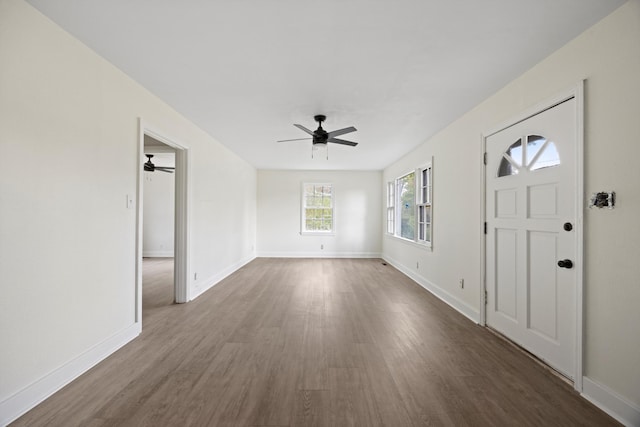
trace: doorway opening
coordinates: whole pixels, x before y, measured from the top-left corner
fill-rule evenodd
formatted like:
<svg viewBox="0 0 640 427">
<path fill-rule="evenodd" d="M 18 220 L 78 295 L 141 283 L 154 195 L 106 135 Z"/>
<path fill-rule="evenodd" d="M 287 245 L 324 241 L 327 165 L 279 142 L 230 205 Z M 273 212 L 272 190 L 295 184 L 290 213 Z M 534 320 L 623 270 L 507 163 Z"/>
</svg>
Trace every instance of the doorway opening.
<svg viewBox="0 0 640 427">
<path fill-rule="evenodd" d="M 144 139 L 144 155 L 147 159 L 143 168 L 143 225 L 142 254 L 143 258 L 142 297 L 142 309 L 145 316 L 153 309 L 173 304 L 175 300 L 174 261 L 175 199 L 175 149 L 145 134 Z"/>
<path fill-rule="evenodd" d="M 137 205 L 136 248 L 136 321 L 142 328 L 143 296 L 143 273 L 148 274 L 147 278 L 149 282 L 149 301 L 144 302 L 151 307 L 160 304 L 185 303 L 189 301 L 188 284 L 188 219 L 189 215 L 188 180 L 189 163 L 187 147 L 166 137 L 140 119 L 139 137 Z"/>
</svg>

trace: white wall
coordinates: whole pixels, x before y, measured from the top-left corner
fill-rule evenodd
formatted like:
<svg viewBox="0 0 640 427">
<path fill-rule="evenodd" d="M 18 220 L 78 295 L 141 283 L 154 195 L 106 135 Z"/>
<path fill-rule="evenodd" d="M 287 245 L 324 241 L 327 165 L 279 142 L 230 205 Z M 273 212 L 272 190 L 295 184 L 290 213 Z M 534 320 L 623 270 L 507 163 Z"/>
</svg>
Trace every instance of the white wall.
<svg viewBox="0 0 640 427">
<path fill-rule="evenodd" d="M 143 257 L 174 257 L 174 229 L 175 207 L 175 174 L 155 171 L 153 172 L 144 172 L 143 211 Z M 175 165 L 175 161 L 162 163 L 155 156 L 153 160 L 154 165 L 158 166 Z M 145 149 L 145 153 L 151 154 L 152 150 Z M 165 156 L 176 156 L 173 154 L 161 154 Z"/>
<path fill-rule="evenodd" d="M 274 257 L 380 257 L 381 247 L 382 218 L 379 207 L 382 202 L 380 190 L 381 171 L 289 171 L 258 170 L 258 235 L 257 240 L 259 256 Z M 301 190 L 302 182 L 332 183 L 335 196 L 335 236 L 313 236 L 300 234 Z"/>
<path fill-rule="evenodd" d="M 525 110 L 585 79 L 585 196 L 596 191 L 615 190 L 618 197 L 615 210 L 585 210 L 585 352 L 585 393 L 610 409 L 614 407 L 630 423 L 640 426 L 640 335 L 637 330 L 640 323 L 640 262 L 640 222 L 637 217 L 640 210 L 640 169 L 637 165 L 640 154 L 640 22 L 640 2 L 633 0 L 562 48 L 384 171 L 383 181 L 390 180 L 434 155 L 434 251 L 428 252 L 389 237 L 383 238 L 383 255 L 431 285 L 454 305 L 472 317 L 479 312 L 481 230 L 479 220 L 481 215 L 480 182 L 481 176 L 480 135 Z M 458 278 L 465 278 L 465 289 L 459 289 Z M 420 262 L 420 271 L 415 270 L 416 261 Z"/>
<path fill-rule="evenodd" d="M 0 254 L 0 424 L 8 421 L 137 334 L 140 325 L 135 323 L 136 207 L 126 208 L 127 194 L 135 199 L 138 173 L 139 117 L 167 137 L 188 147 L 190 163 L 190 267 L 201 279 L 191 284 L 194 296 L 254 257 L 256 212 L 256 170 L 21 0 L 1 0 L 0 7 Z"/>
</svg>

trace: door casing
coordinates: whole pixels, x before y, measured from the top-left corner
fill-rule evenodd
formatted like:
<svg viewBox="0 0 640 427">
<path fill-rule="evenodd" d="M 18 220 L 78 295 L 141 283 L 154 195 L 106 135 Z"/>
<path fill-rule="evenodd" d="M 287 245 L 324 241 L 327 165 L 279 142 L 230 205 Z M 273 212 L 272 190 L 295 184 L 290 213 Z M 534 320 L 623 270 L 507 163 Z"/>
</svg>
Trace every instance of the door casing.
<svg viewBox="0 0 640 427">
<path fill-rule="evenodd" d="M 480 324 L 486 327 L 486 310 L 485 299 L 487 287 L 486 278 L 486 236 L 484 232 L 486 220 L 486 166 L 484 160 L 484 154 L 486 150 L 486 141 L 488 137 L 551 108 L 569 99 L 575 98 L 576 148 L 575 153 L 576 175 L 575 179 L 577 196 L 575 209 L 576 215 L 575 231 L 576 235 L 576 289 L 575 296 L 576 300 L 575 327 L 575 356 L 574 389 L 581 393 L 583 386 L 583 279 L 584 275 L 583 230 L 584 188 L 584 80 L 552 97 L 518 114 L 511 119 L 481 134 L 481 175 L 480 179 L 482 200 L 481 206 L 479 230 L 482 230 L 481 247 L 481 282 L 479 299 L 480 303 Z"/>
<path fill-rule="evenodd" d="M 144 136 L 147 135 L 175 149 L 175 220 L 174 243 L 174 299 L 176 303 L 185 303 L 190 300 L 189 287 L 190 270 L 189 265 L 189 220 L 190 216 L 189 177 L 189 150 L 187 146 L 165 135 L 162 131 L 139 118 L 138 171 L 136 206 L 137 211 L 136 230 L 136 296 L 135 321 L 141 325 L 142 319 L 142 269 L 143 215 L 143 188 L 144 172 L 143 165 L 146 160 L 144 150 Z"/>
</svg>

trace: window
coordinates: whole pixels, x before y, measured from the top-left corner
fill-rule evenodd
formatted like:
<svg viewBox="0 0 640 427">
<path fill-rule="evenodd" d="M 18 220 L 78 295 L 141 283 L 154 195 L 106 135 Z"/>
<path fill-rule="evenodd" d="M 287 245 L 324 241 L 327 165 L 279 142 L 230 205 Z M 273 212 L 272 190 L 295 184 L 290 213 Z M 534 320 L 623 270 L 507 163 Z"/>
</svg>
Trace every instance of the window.
<svg viewBox="0 0 640 427">
<path fill-rule="evenodd" d="M 387 185 L 387 234 L 394 234 L 395 232 L 395 186 L 394 182 L 388 182 Z"/>
<path fill-rule="evenodd" d="M 428 247 L 432 247 L 433 229 L 433 173 L 432 162 L 426 165 L 398 178 L 393 182 L 387 183 L 387 233 L 391 235 L 415 242 Z"/>
<path fill-rule="evenodd" d="M 430 164 L 428 166 L 419 170 L 419 189 L 417 201 L 418 219 L 418 231 L 417 242 L 430 245 L 431 241 L 432 211 L 432 177 L 431 179 L 432 169 Z"/>
<path fill-rule="evenodd" d="M 414 240 L 415 236 L 415 199 L 415 172 L 410 173 L 397 179 L 396 182 L 399 213 L 399 230 L 396 230 L 397 235 L 406 239 Z"/>
<path fill-rule="evenodd" d="M 539 135 L 529 135 L 525 138 L 527 142 L 523 149 L 523 138 L 521 138 L 511 145 L 503 155 L 498 170 L 498 177 L 516 175 L 522 170 L 533 171 L 560 165 L 560 158 L 555 144 L 544 137 Z"/>
<path fill-rule="evenodd" d="M 334 209 L 332 184 L 303 183 L 301 229 L 302 233 L 310 233 L 329 234 L 333 233 L 334 227 Z"/>
</svg>

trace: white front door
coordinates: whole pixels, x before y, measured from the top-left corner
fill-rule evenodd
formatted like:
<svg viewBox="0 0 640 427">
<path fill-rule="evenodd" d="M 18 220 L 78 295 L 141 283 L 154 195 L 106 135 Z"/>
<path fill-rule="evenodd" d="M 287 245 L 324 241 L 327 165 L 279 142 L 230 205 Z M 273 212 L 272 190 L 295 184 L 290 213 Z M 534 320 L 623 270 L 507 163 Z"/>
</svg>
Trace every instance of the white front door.
<svg viewBox="0 0 640 427">
<path fill-rule="evenodd" d="M 566 376 L 573 378 L 575 369 L 576 316 L 576 231 L 576 167 L 575 163 L 576 137 L 576 102 L 573 98 L 486 138 L 486 215 L 487 225 L 486 248 L 486 323 L 535 355 Z"/>
</svg>

